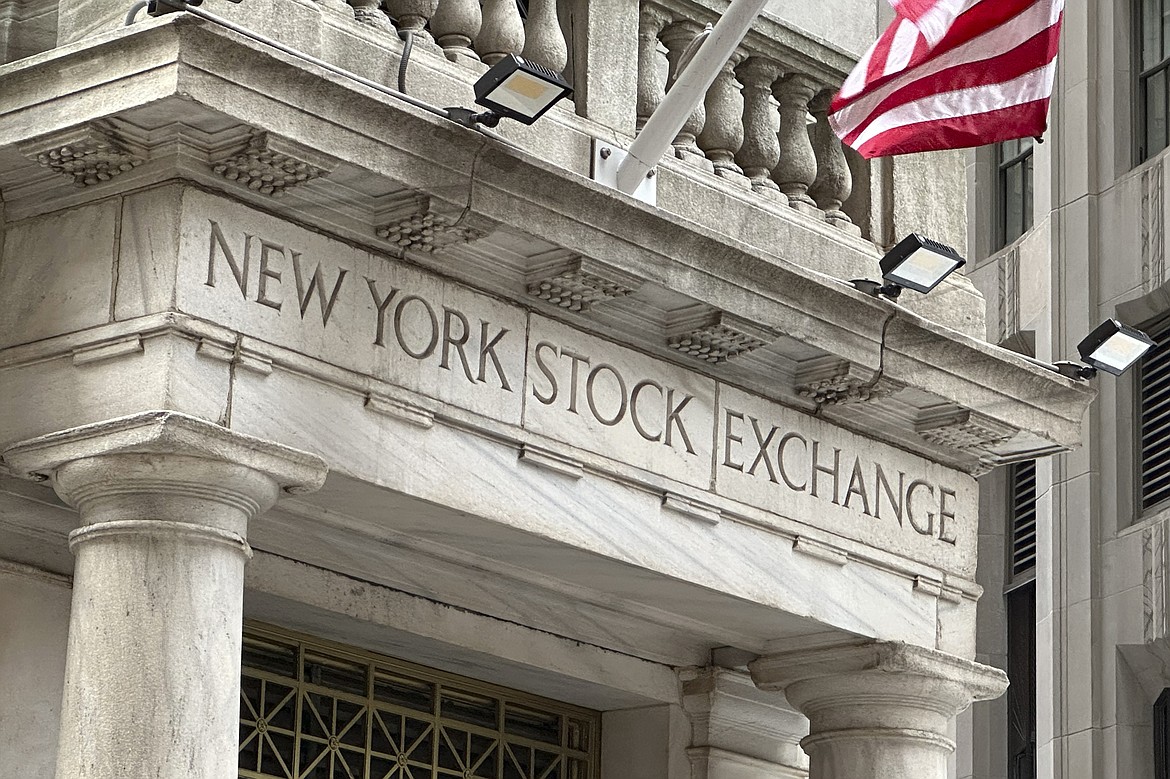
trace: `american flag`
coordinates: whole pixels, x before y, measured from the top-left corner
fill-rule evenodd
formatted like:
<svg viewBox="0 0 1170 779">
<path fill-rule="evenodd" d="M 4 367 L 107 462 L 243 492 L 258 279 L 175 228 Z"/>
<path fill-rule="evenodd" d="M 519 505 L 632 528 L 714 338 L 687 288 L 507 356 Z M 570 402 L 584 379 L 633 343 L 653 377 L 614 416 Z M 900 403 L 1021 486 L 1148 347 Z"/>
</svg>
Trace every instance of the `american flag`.
<svg viewBox="0 0 1170 779">
<path fill-rule="evenodd" d="M 1024 137 L 1040 136 L 1046 128 L 1048 107 L 1053 85 L 1064 0 L 890 0 L 897 14 L 894 21 L 865 54 L 830 105 L 829 122 L 842 141 L 866 157 L 968 147 Z"/>
</svg>

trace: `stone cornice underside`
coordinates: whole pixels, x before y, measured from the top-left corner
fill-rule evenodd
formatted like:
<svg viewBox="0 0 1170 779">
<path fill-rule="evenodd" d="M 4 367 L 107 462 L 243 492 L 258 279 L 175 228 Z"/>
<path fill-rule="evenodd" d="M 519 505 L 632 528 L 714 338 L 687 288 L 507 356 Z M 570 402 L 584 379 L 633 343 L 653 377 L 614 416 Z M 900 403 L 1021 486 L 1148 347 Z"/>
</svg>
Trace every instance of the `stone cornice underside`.
<svg viewBox="0 0 1170 779">
<path fill-rule="evenodd" d="M 865 297 L 830 277 L 806 271 L 782 245 L 771 255 L 697 224 L 622 198 L 570 170 L 547 163 L 197 20 L 182 18 L 105 36 L 0 68 L 0 176 L 9 220 L 93 200 L 173 178 L 184 178 L 387 255 L 403 258 L 569 323 L 745 388 L 951 466 L 973 471 L 1074 445 L 1092 390 L 1065 381 L 994 347 L 922 319 L 904 308 Z M 873 259 L 848 240 L 805 229 L 801 245 L 837 258 L 843 275 Z M 547 131 L 585 166 L 589 138 L 566 123 L 549 123 Z M 77 141 L 96 164 L 70 159 L 68 167 L 53 163 Z M 65 85 L 49 75 L 64 70 L 78 75 Z"/>
</svg>

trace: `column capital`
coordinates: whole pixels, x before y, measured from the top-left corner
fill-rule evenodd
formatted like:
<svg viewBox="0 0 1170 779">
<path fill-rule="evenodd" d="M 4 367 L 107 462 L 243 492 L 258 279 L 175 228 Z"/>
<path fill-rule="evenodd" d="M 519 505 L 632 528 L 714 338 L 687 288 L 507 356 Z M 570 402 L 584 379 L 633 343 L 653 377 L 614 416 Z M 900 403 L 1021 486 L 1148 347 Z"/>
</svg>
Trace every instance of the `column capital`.
<svg viewBox="0 0 1170 779">
<path fill-rule="evenodd" d="M 144 412 L 56 432 L 15 444 L 2 453 L 4 461 L 16 476 L 41 481 L 54 480 L 62 467 L 74 462 L 93 458 L 124 454 L 175 455 L 242 466 L 268 477 L 283 491 L 290 494 L 301 494 L 315 491 L 323 485 L 327 472 L 327 465 L 323 459 L 312 454 L 243 434 L 189 415 L 172 411 L 158 410 Z"/>
<path fill-rule="evenodd" d="M 1002 671 L 938 651 L 898 642 L 867 641 L 762 656 L 749 665 L 753 680 L 761 689 L 783 691 L 789 702 L 809 719 L 811 734 L 800 743 L 810 758 L 810 779 L 839 779 L 856 776 L 886 778 L 911 776 L 921 779 L 945 779 L 946 758 L 955 746 L 947 736 L 948 721 L 975 701 L 998 697 L 1007 687 L 1007 677 Z"/>
</svg>

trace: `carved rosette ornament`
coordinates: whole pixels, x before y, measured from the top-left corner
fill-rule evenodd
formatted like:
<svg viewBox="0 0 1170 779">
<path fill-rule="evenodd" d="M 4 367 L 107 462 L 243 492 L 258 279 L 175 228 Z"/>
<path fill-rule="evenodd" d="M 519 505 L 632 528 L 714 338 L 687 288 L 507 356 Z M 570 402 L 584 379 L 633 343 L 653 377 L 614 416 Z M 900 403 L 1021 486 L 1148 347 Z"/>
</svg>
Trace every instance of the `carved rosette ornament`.
<svg viewBox="0 0 1170 779">
<path fill-rule="evenodd" d="M 132 150 L 107 129 L 88 124 L 81 128 L 53 134 L 19 146 L 22 154 L 40 165 L 72 179 L 75 186 L 86 187 L 108 181 L 143 164 L 146 160 L 146 155 Z"/>
<path fill-rule="evenodd" d="M 724 312 L 716 311 L 681 318 L 668 327 L 667 346 L 676 351 L 711 364 L 718 364 L 765 346 L 774 339 L 772 334 L 743 319 Z"/>
<path fill-rule="evenodd" d="M 212 162 L 212 171 L 228 180 L 233 181 L 258 193 L 278 197 L 283 195 L 289 189 L 330 173 L 335 163 L 296 144 L 288 143 L 267 134 L 260 134 L 250 139 L 245 149 L 235 154 Z"/>
<path fill-rule="evenodd" d="M 827 378 L 802 384 L 797 387 L 797 395 L 819 405 L 841 405 L 867 402 L 887 397 L 903 389 L 905 385 L 885 377 L 867 380 L 857 376 L 844 373 Z"/>
<path fill-rule="evenodd" d="M 465 243 L 485 237 L 491 226 L 483 218 L 437 212 L 432 201 L 428 196 L 410 194 L 391 202 L 389 208 L 383 210 L 379 219 L 380 225 L 374 229 L 377 236 L 405 250 L 414 250 L 433 253 L 456 243 Z"/>
<path fill-rule="evenodd" d="M 573 255 L 538 264 L 526 276 L 527 290 L 529 295 L 566 309 L 581 312 L 587 311 L 595 305 L 629 296 L 637 290 L 642 280 L 635 276 L 599 262 Z"/>
</svg>

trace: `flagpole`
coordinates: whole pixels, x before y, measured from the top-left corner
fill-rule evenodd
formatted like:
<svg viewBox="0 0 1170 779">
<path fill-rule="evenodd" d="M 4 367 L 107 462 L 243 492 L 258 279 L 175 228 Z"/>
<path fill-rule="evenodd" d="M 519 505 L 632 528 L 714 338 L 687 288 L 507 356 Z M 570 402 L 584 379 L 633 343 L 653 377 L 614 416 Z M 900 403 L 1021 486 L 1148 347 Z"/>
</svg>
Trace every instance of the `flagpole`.
<svg viewBox="0 0 1170 779">
<path fill-rule="evenodd" d="M 616 189 L 632 195 L 647 175 L 658 163 L 693 111 L 705 98 L 706 93 L 722 68 L 742 41 L 754 20 L 763 10 L 769 0 L 732 0 L 728 10 L 724 13 L 666 94 L 662 102 L 649 118 L 616 171 Z"/>
</svg>

